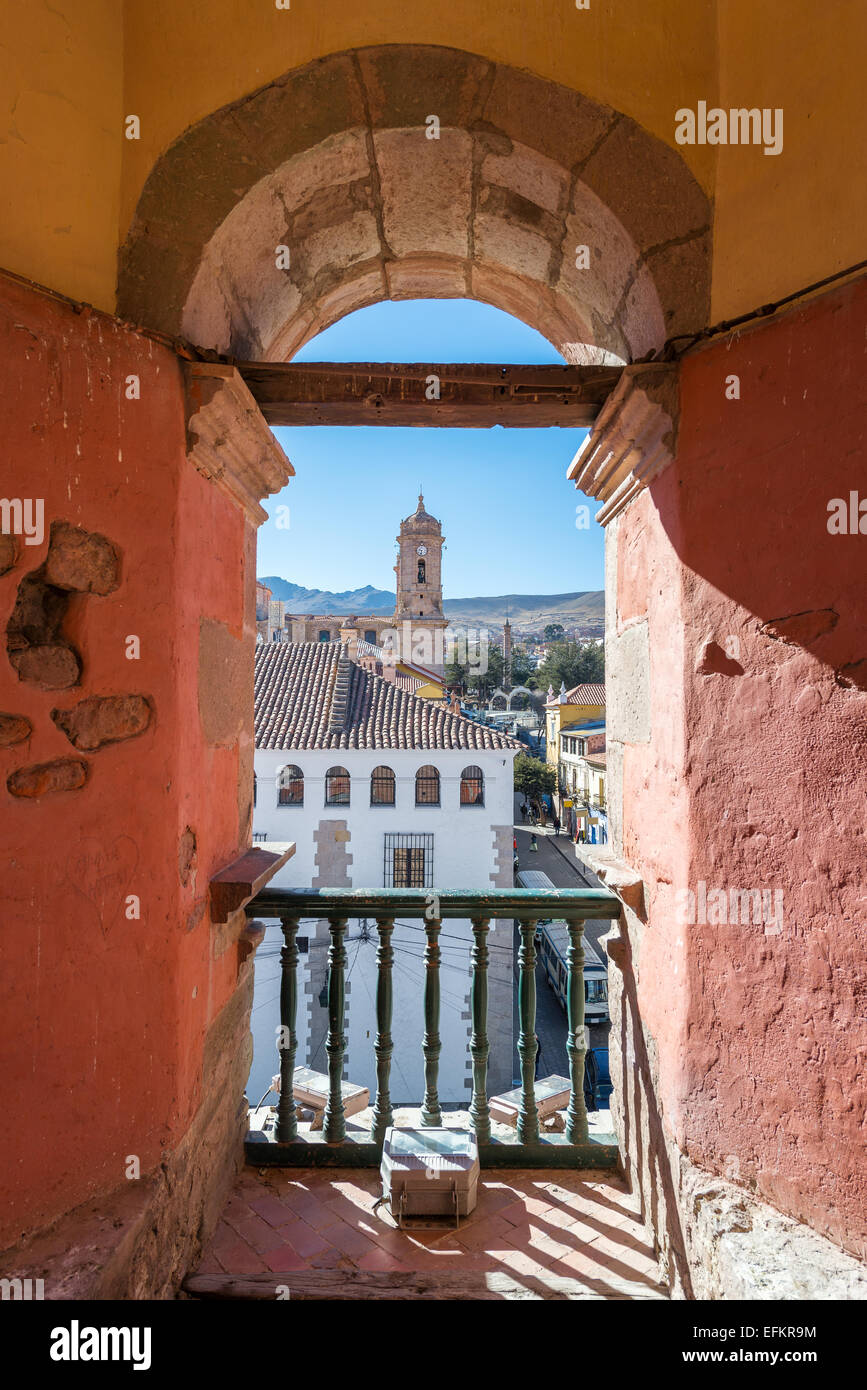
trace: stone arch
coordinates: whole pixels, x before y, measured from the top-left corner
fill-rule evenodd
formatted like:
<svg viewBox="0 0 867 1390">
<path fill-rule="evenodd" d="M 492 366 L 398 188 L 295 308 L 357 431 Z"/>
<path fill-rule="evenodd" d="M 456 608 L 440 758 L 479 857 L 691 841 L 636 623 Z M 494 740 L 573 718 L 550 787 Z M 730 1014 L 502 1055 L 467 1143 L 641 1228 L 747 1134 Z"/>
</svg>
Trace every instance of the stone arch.
<svg viewBox="0 0 867 1390">
<path fill-rule="evenodd" d="M 668 335 L 701 327 L 708 319 L 710 275 L 710 212 L 708 201 L 678 153 L 622 113 L 536 75 L 448 47 L 389 44 L 334 54 L 303 66 L 202 120 L 183 134 L 154 165 L 143 191 L 119 261 L 118 312 L 127 318 L 245 359 L 289 359 L 304 342 L 349 312 L 386 298 L 469 297 L 503 308 L 542 332 L 569 361 L 636 360 L 659 346 Z M 435 112 L 440 122 L 439 140 L 427 139 L 426 118 Z M 578 246 L 588 247 L 589 268 L 575 266 Z M 289 266 L 277 268 L 277 246 L 289 247 Z"/>
<path fill-rule="evenodd" d="M 511 711 L 513 707 L 512 702 L 513 698 L 517 695 L 526 694 L 528 697 L 528 706 L 529 704 L 529 698 L 533 693 L 528 687 L 521 685 L 512 689 L 509 693 L 507 704 L 507 709 Z"/>
</svg>

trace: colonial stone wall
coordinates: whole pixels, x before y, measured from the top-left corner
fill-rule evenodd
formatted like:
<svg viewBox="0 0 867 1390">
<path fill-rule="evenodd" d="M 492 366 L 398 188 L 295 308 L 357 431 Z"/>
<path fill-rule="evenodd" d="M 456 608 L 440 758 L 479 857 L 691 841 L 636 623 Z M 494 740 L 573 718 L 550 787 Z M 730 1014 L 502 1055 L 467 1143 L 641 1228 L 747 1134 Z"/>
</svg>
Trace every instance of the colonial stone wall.
<svg viewBox="0 0 867 1390">
<path fill-rule="evenodd" d="M 12 1126 L 2 1178 L 0 1245 L 5 1248 L 75 1211 L 123 1212 L 127 1265 L 106 1262 L 104 1288 L 165 1291 L 208 1227 L 240 1151 L 242 1089 L 249 1061 L 248 979 L 241 974 L 243 915 L 219 927 L 209 920 L 208 881 L 249 839 L 252 781 L 253 524 L 243 508 L 190 461 L 184 378 L 176 355 L 120 324 L 5 281 L 0 284 L 0 357 L 4 379 L 18 383 L 0 405 L 7 454 L 4 493 L 44 504 L 44 534 L 31 546 L 22 535 L 3 547 L 0 599 L 5 640 L 0 652 L 0 795 L 6 850 L 2 954 L 5 1109 L 31 1122 Z M 74 1240 L 64 1226 L 69 1278 L 98 1278 L 87 1252 L 97 1239 L 83 1216 Z M 34 1083 L 42 1099 L 33 1111 Z"/>
<path fill-rule="evenodd" d="M 614 852 L 636 876 L 623 930 L 612 942 L 612 1053 L 618 1129 L 650 1223 L 682 1289 L 710 1288 L 731 1266 L 708 1255 L 714 1225 L 698 1218 L 698 1188 L 712 1176 L 742 1192 L 758 1244 L 768 1250 L 782 1230 L 773 1211 L 865 1257 L 865 1179 L 860 1148 L 857 1058 L 863 1039 L 855 1005 L 865 944 L 860 897 L 867 625 L 858 574 L 861 536 L 828 533 L 829 501 L 849 494 L 864 447 L 864 331 L 867 285 L 864 280 L 827 294 L 769 324 L 709 346 L 682 363 L 678 458 L 608 527 L 608 757 Z M 740 378 L 740 400 L 726 399 L 730 375 Z"/>
</svg>

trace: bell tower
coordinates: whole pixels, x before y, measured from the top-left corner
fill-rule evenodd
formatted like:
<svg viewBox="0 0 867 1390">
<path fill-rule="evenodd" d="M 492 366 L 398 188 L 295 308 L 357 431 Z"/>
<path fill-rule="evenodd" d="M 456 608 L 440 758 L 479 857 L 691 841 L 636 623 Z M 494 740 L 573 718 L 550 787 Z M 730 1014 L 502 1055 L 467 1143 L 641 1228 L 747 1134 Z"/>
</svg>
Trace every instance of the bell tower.
<svg viewBox="0 0 867 1390">
<path fill-rule="evenodd" d="M 442 610 L 442 550 L 444 541 L 440 521 L 425 511 L 423 493 L 419 493 L 417 510 L 401 522 L 398 538 L 399 552 L 396 566 L 396 606 L 394 620 L 402 635 L 401 653 L 405 659 L 417 661 L 442 675 L 444 671 L 444 635 L 448 622 Z"/>
</svg>

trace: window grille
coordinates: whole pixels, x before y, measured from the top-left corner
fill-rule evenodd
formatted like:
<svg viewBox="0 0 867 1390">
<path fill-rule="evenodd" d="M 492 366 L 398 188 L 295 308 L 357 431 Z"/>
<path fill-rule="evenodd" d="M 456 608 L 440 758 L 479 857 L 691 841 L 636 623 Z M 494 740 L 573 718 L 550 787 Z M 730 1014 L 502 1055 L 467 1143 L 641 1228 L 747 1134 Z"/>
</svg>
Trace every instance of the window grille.
<svg viewBox="0 0 867 1390">
<path fill-rule="evenodd" d="M 334 766 L 327 771 L 325 779 L 325 805 L 350 805 L 350 774 L 344 767 Z"/>
<path fill-rule="evenodd" d="M 397 833 L 384 835 L 384 871 L 383 886 L 387 888 L 431 888 L 433 884 L 433 834 L 404 834 Z"/>
<path fill-rule="evenodd" d="M 460 805 L 484 806 L 484 776 L 481 768 L 476 765 L 470 765 L 464 769 L 461 775 L 460 792 Z"/>
<path fill-rule="evenodd" d="M 416 805 L 423 805 L 438 806 L 440 802 L 440 778 L 438 770 L 432 765 L 424 765 L 416 772 Z"/>
<path fill-rule="evenodd" d="M 285 806 L 299 806 L 303 805 L 304 789 L 304 778 L 301 769 L 296 765 L 287 765 L 280 774 L 278 796 L 278 805 Z"/>
<path fill-rule="evenodd" d="M 370 802 L 371 806 L 395 806 L 395 773 L 389 766 L 382 765 L 375 768 L 371 775 L 371 789 Z"/>
</svg>

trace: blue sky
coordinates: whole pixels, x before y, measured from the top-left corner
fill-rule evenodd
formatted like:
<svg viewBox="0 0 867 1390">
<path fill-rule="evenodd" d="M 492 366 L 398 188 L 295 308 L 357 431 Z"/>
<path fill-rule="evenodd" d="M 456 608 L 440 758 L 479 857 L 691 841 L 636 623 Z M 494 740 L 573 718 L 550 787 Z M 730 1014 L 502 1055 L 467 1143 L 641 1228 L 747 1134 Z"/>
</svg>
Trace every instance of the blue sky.
<svg viewBox="0 0 867 1390">
<path fill-rule="evenodd" d="M 454 598 L 507 593 L 553 593 L 603 588 L 603 532 L 592 519 L 599 505 L 590 500 L 590 529 L 576 528 L 576 506 L 589 501 L 565 480 L 565 470 L 587 431 L 556 429 L 479 429 L 277 428 L 275 432 L 297 472 L 286 489 L 265 504 L 270 518 L 259 530 L 258 575 L 277 575 L 307 587 L 342 591 L 367 585 L 394 590 L 395 539 L 400 520 L 415 509 L 419 484 L 423 485 L 426 509 L 442 520 L 447 547 L 444 557 L 444 596 Z M 351 314 L 310 342 L 294 360 L 444 362 L 557 363 L 563 360 L 546 340 L 516 319 L 492 307 L 468 300 L 422 300 L 381 303 Z M 289 506 L 289 528 L 277 526 L 278 506 Z"/>
</svg>

